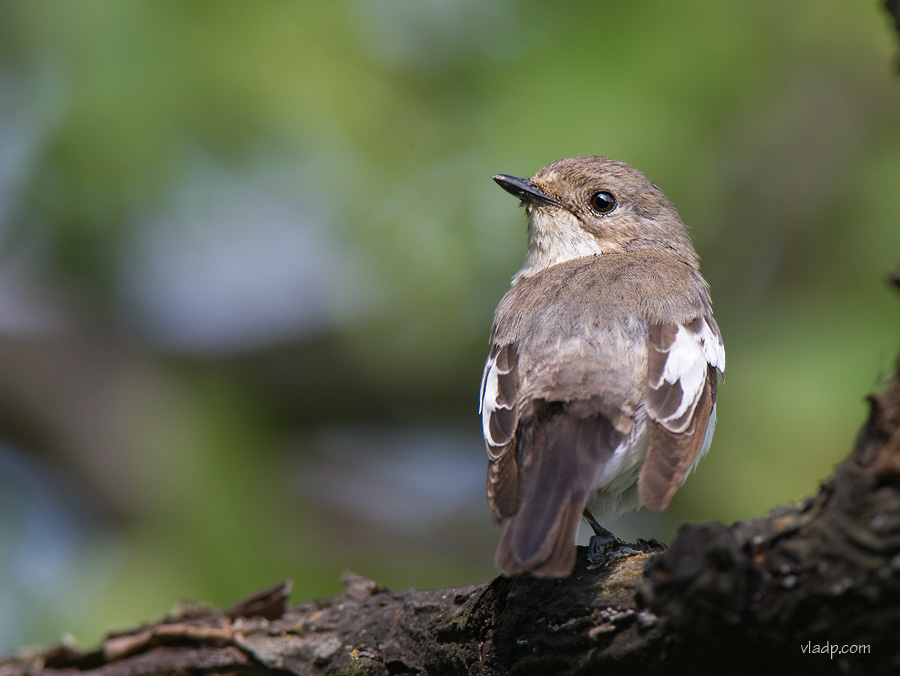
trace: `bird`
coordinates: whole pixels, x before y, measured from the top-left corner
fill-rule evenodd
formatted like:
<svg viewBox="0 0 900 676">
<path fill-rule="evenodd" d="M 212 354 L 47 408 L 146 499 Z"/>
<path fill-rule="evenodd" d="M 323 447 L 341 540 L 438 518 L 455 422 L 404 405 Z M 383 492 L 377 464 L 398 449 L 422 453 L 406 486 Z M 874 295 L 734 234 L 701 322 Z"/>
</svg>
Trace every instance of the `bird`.
<svg viewBox="0 0 900 676">
<path fill-rule="evenodd" d="M 571 575 L 576 561 L 575 531 L 583 514 L 599 534 L 599 523 L 641 506 L 656 511 L 665 509 L 686 478 L 710 447 L 716 420 L 716 396 L 725 365 L 724 341 L 713 315 L 708 284 L 700 274 L 698 256 L 676 207 L 642 172 L 627 164 L 600 156 L 566 158 L 543 167 L 529 180 L 499 173 L 491 178 L 501 187 L 522 201 L 528 220 L 528 247 L 525 261 L 496 309 L 480 392 L 480 411 L 488 458 L 487 499 L 496 523 L 506 523 L 496 552 L 496 565 L 506 577 L 527 572 L 536 577 L 562 578 Z"/>
</svg>

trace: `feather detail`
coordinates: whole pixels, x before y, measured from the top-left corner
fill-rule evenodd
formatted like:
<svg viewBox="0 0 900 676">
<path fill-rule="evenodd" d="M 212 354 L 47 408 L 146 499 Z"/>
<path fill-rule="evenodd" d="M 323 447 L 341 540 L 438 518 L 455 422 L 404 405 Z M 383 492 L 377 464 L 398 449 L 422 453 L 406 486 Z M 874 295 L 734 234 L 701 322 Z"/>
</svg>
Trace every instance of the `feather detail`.
<svg viewBox="0 0 900 676">
<path fill-rule="evenodd" d="M 646 459 L 639 478 L 639 495 L 642 504 L 649 509 L 661 510 L 667 507 L 675 493 L 710 444 L 715 420 L 714 411 L 719 372 L 724 369 L 724 348 L 715 321 L 708 315 L 683 324 L 656 324 L 648 327 L 648 361 L 646 407 L 650 421 L 650 442 Z"/>
<path fill-rule="evenodd" d="M 683 433 L 673 433 L 661 424 L 653 421 L 649 423 L 650 442 L 646 458 L 638 480 L 638 489 L 641 502 L 648 509 L 660 511 L 668 507 L 673 497 L 699 459 L 709 447 L 715 422 L 714 411 L 714 401 L 717 389 L 717 381 L 714 368 L 709 367 L 710 373 L 702 391 L 696 409 L 688 427 Z"/>
<path fill-rule="evenodd" d="M 485 366 L 481 389 L 480 410 L 489 463 L 487 479 L 487 499 L 495 519 L 499 522 L 515 513 L 519 503 L 519 470 L 516 455 L 516 430 L 518 423 L 518 354 L 515 344 L 495 344 Z"/>
<path fill-rule="evenodd" d="M 500 523 L 503 519 L 513 516 L 517 511 L 519 504 L 519 470 L 515 450 L 515 439 L 489 460 L 487 479 L 487 500 L 496 522 Z"/>
<path fill-rule="evenodd" d="M 495 457 L 496 449 L 502 449 L 513 439 L 518 419 L 516 401 L 518 386 L 518 377 L 517 366 L 518 358 L 516 346 L 512 344 L 494 346 L 486 364 L 482 381 L 480 412 L 482 416 L 483 434 L 488 447 L 489 457 Z"/>
</svg>

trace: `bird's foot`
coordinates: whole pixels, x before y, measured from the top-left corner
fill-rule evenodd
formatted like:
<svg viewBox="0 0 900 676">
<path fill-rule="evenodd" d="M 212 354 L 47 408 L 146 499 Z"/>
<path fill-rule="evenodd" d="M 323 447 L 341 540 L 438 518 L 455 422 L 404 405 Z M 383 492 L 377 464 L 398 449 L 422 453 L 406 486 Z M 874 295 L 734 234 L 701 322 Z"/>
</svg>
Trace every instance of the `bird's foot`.
<svg viewBox="0 0 900 676">
<path fill-rule="evenodd" d="M 600 524 L 586 507 L 583 515 L 594 532 L 589 542 L 588 553 L 588 569 L 605 568 L 615 561 L 631 555 L 637 551 L 629 544 L 614 535 Z"/>
<path fill-rule="evenodd" d="M 616 560 L 630 556 L 636 552 L 628 543 L 610 534 L 608 537 L 597 535 L 592 536 L 589 542 L 588 553 L 588 568 L 592 569 L 606 568 Z"/>
</svg>

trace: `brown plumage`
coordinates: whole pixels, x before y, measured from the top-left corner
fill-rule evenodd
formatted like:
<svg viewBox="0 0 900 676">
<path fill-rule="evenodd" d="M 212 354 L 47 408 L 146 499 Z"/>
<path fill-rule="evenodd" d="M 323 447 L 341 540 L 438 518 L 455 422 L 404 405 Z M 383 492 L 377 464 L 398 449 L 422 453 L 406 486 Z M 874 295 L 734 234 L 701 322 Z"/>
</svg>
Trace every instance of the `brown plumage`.
<svg viewBox="0 0 900 676">
<path fill-rule="evenodd" d="M 712 314 L 707 285 L 698 272 L 698 259 L 676 210 L 657 187 L 630 166 L 600 157 L 567 159 L 544 168 L 531 181 L 498 175 L 495 180 L 522 199 L 529 217 L 529 251 L 527 261 L 498 307 L 492 332 L 492 345 L 482 384 L 483 428 L 489 456 L 487 496 L 496 520 L 509 520 L 497 551 L 497 565 L 508 575 L 529 571 L 538 576 L 568 576 L 574 564 L 574 535 L 585 504 L 601 519 L 642 505 L 663 510 L 711 440 L 718 371 L 724 368 L 724 349 Z"/>
</svg>

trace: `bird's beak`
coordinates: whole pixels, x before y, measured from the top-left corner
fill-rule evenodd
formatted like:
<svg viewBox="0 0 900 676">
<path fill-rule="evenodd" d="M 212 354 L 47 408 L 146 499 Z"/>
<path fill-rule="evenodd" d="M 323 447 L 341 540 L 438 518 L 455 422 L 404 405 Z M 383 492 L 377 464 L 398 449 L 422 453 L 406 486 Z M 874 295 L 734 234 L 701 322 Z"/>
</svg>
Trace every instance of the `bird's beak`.
<svg viewBox="0 0 900 676">
<path fill-rule="evenodd" d="M 495 182 L 506 191 L 521 199 L 522 201 L 540 205 L 546 204 L 563 207 L 563 204 L 554 198 L 544 193 L 529 179 L 519 178 L 507 175 L 497 174 L 492 177 Z"/>
</svg>

